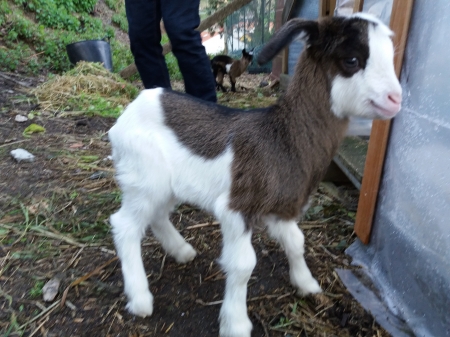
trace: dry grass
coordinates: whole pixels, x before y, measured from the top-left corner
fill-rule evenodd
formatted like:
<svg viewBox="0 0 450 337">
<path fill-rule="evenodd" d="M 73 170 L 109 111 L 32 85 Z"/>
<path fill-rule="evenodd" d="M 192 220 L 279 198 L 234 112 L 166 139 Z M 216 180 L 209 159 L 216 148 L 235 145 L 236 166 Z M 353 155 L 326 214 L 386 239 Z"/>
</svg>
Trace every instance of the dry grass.
<svg viewBox="0 0 450 337">
<path fill-rule="evenodd" d="M 30 92 L 37 97 L 41 110 L 55 112 L 73 109 L 74 103 L 84 101 L 94 101 L 101 97 L 107 100 L 116 106 L 125 106 L 135 98 L 138 92 L 137 88 L 120 78 L 120 76 L 112 73 L 105 69 L 100 63 L 78 62 L 76 67 L 63 75 L 57 75 Z"/>
</svg>

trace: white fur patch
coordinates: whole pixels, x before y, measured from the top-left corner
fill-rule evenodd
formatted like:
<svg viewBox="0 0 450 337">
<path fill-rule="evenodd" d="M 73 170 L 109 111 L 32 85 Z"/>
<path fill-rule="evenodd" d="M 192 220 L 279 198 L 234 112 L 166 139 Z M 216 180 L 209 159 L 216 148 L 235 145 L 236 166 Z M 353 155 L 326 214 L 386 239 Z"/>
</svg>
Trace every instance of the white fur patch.
<svg viewBox="0 0 450 337">
<path fill-rule="evenodd" d="M 134 314 L 141 316 L 151 315 L 153 311 L 153 297 L 148 288 L 148 283 L 142 261 L 140 242 L 149 223 L 155 236 L 161 243 L 164 249 L 180 263 L 186 263 L 193 259 L 196 253 L 192 246 L 186 242 L 169 221 L 169 213 L 176 202 L 187 202 L 198 205 L 216 215 L 222 224 L 224 237 L 224 250 L 221 261 L 228 275 L 224 303 L 221 313 L 221 330 L 224 336 L 250 336 L 252 325 L 247 316 L 246 297 L 247 282 L 256 262 L 256 256 L 251 245 L 251 232 L 247 231 L 242 216 L 228 208 L 231 185 L 231 165 L 233 158 L 233 152 L 230 146 L 220 155 L 213 159 L 206 159 L 196 155 L 181 143 L 174 132 L 164 122 L 164 114 L 161 104 L 161 96 L 163 89 L 158 88 L 143 91 L 136 100 L 130 104 L 109 132 L 118 182 L 122 191 L 122 207 L 109 219 L 113 228 L 115 245 L 122 264 L 125 292 L 128 298 L 128 310 Z M 246 260 L 240 259 L 241 254 L 246 255 Z"/>
<path fill-rule="evenodd" d="M 394 52 L 393 44 L 390 37 L 391 31 L 380 21 L 370 16 L 372 22 L 376 22 L 376 25 L 369 25 L 368 29 L 369 39 L 369 51 L 370 55 L 365 68 L 360 70 L 351 77 L 347 78 L 338 75 L 332 82 L 331 96 L 332 110 L 338 117 L 348 117 L 353 116 L 367 118 L 386 118 L 378 109 L 374 107 L 374 103 L 379 106 L 389 106 L 389 97 L 394 95 L 401 97 L 402 90 L 396 75 L 393 62 Z M 357 15 L 365 19 L 368 15 Z"/>
<path fill-rule="evenodd" d="M 251 242 L 252 232 L 247 230 L 245 222 L 241 214 L 232 211 L 228 208 L 229 200 L 228 194 L 223 194 L 216 202 L 215 213 L 221 222 L 221 228 L 223 236 L 223 249 L 220 261 L 221 266 L 227 275 L 224 299 L 220 312 L 220 336 L 229 337 L 239 336 L 246 337 L 250 337 L 251 334 L 252 324 L 247 315 L 247 305 L 246 301 L 247 291 L 247 283 L 256 264 L 256 255 Z"/>
<path fill-rule="evenodd" d="M 226 73 L 228 74 L 230 70 L 232 64 L 227 64 L 226 67 Z"/>
<path fill-rule="evenodd" d="M 294 40 L 298 40 L 306 42 L 307 38 L 308 40 L 308 35 L 305 31 L 301 31 L 294 39 Z"/>
<path fill-rule="evenodd" d="M 379 24 L 379 29 L 383 30 L 386 35 L 391 36 L 394 34 L 391 29 L 384 24 L 380 19 L 373 15 L 368 13 L 361 12 L 357 12 L 350 16 L 350 18 L 353 17 L 361 18 L 362 19 L 370 22 L 378 26 Z"/>
<path fill-rule="evenodd" d="M 171 197 L 179 201 L 188 202 L 201 205 L 211 212 L 216 198 L 230 189 L 231 181 L 231 164 L 233 157 L 232 148 L 227 148 L 222 154 L 213 159 L 206 159 L 195 154 L 179 142 L 175 133 L 164 122 L 164 116 L 160 100 L 162 89 L 158 88 L 143 91 L 137 99 L 129 105 L 116 124 L 110 131 L 110 136 L 113 147 L 113 158 L 116 168 L 119 182 L 126 186 L 140 186 L 139 190 L 147 191 L 155 205 Z M 160 200 L 154 200 L 155 196 L 159 196 Z"/>
</svg>

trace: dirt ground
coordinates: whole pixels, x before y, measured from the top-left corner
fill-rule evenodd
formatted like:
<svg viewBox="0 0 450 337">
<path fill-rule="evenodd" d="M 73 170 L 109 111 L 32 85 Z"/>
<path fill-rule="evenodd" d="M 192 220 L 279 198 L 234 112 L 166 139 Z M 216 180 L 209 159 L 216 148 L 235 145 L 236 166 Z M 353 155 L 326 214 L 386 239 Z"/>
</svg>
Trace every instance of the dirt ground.
<svg viewBox="0 0 450 337">
<path fill-rule="evenodd" d="M 49 113 L 41 113 L 29 90 L 44 80 L 0 72 L 0 334 L 4 336 L 166 336 L 181 337 L 218 336 L 218 316 L 224 288 L 224 277 L 217 263 L 221 246 L 220 230 L 212 217 L 193 206 L 182 205 L 172 213 L 172 220 L 182 234 L 200 253 L 193 262 L 182 266 L 166 255 L 150 233 L 143 242 L 143 255 L 151 290 L 155 297 L 153 316 L 146 318 L 133 317 L 125 310 L 126 300 L 122 292 L 123 285 L 120 265 L 116 258 L 107 217 L 120 206 L 120 193 L 115 183 L 112 164 L 109 158 L 110 146 L 105 135 L 115 119 L 95 117 L 61 118 Z M 254 234 L 253 243 L 259 259 L 248 286 L 248 312 L 254 326 L 252 336 L 388 336 L 348 293 L 337 276 L 334 268 L 353 268 L 343 250 L 354 241 L 353 225 L 358 193 L 353 187 L 322 184 L 314 198 L 313 205 L 299 225 L 306 236 L 306 260 L 313 274 L 319 281 L 324 291 L 321 295 L 302 298 L 296 296 L 289 282 L 287 259 L 278 245 L 263 232 Z M 59 293 L 53 301 L 43 302 L 42 287 L 48 280 L 56 277 L 60 280 Z M 22 147 L 36 156 L 35 162 L 15 162 L 9 151 Z M 226 93 L 221 101 L 252 100 L 251 95 L 242 91 L 236 94 Z M 24 136 L 23 131 L 31 122 L 43 126 L 46 132 Z M 27 116 L 32 112 L 34 119 L 19 123 L 14 120 L 17 114 Z"/>
</svg>

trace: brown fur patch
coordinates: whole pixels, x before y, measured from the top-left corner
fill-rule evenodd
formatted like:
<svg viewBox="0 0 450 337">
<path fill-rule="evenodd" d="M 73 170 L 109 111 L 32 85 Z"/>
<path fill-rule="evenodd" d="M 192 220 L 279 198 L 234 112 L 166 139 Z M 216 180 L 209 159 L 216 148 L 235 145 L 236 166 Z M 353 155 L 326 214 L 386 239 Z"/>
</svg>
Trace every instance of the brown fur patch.
<svg viewBox="0 0 450 337">
<path fill-rule="evenodd" d="M 364 69 L 369 54 L 367 39 L 361 38 L 367 36 L 367 21 L 356 19 L 339 22 L 340 19 L 324 19 L 319 24 L 319 33 L 311 42 L 311 46 L 302 54 L 294 76 L 285 96 L 273 107 L 248 111 L 232 109 L 201 101 L 188 96 L 165 90 L 162 99 L 167 125 L 173 129 L 182 143 L 198 155 L 208 158 L 214 158 L 224 151 L 227 145 L 231 145 L 235 155 L 232 165 L 232 183 L 230 199 L 230 207 L 244 215 L 249 225 L 258 223 L 262 217 L 271 214 L 287 220 L 297 218 L 310 195 L 323 177 L 345 134 L 348 124 L 348 119 L 340 119 L 331 112 L 330 101 L 331 82 L 335 75 L 351 76 L 347 69 L 342 68 L 341 59 L 351 57 L 359 57 L 360 65 Z"/>
<path fill-rule="evenodd" d="M 295 101 L 289 101 L 289 97 L 282 99 L 279 104 L 268 109 L 242 111 L 200 101 L 186 95 L 165 91 L 162 100 L 167 125 L 173 129 L 182 143 L 192 150 L 195 154 L 208 158 L 214 158 L 224 151 L 228 144 L 232 145 L 235 157 L 232 167 L 232 184 L 230 206 L 234 210 L 242 212 L 250 223 L 257 222 L 254 218 L 274 213 L 285 220 L 298 217 L 301 209 L 306 203 L 310 194 L 321 180 L 345 133 L 348 121 L 336 118 L 330 111 L 329 98 L 325 70 L 312 68 L 308 73 L 301 75 L 300 88 L 291 88 L 297 95 Z M 288 104 L 294 109 L 289 111 Z"/>
<path fill-rule="evenodd" d="M 344 17 L 332 18 L 328 17 L 319 21 L 319 36 L 315 39 L 311 41 L 311 45 L 308 51 L 313 58 L 327 65 L 329 69 L 333 70 L 333 76 L 337 73 L 345 77 L 349 77 L 361 69 L 365 69 L 369 57 L 368 34 L 368 22 L 359 18 L 342 18 Z M 359 63 L 359 67 L 351 70 L 347 69 L 343 63 L 344 60 L 353 57 L 358 59 Z"/>
<path fill-rule="evenodd" d="M 236 158 L 233 163 L 233 178 L 230 207 L 240 211 L 249 217 L 274 214 L 283 219 L 298 218 L 302 207 L 307 203 L 309 196 L 323 177 L 345 133 L 348 123 L 348 119 L 340 119 L 330 112 L 330 99 L 325 69 L 311 64 L 296 74 L 297 80 L 293 80 L 289 92 L 276 106 L 271 108 L 258 123 L 258 128 L 246 128 L 242 126 L 241 132 L 237 132 L 233 144 Z"/>
<path fill-rule="evenodd" d="M 191 96 L 171 91 L 165 89 L 162 96 L 162 104 L 164 111 L 166 124 L 173 129 L 181 142 L 197 155 L 210 159 L 214 158 L 219 155 L 225 150 L 226 146 L 233 143 L 236 135 L 238 124 L 250 122 L 249 128 L 253 127 L 250 121 L 258 115 L 262 115 L 264 110 L 258 110 L 244 111 L 229 108 L 197 99 Z"/>
</svg>

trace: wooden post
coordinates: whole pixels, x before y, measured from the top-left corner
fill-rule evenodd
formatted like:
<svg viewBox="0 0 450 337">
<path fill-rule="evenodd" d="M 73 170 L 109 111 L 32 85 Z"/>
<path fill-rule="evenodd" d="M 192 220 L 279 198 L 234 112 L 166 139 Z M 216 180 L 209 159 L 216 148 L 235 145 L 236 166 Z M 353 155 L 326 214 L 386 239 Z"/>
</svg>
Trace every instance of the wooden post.
<svg viewBox="0 0 450 337">
<path fill-rule="evenodd" d="M 320 0 L 319 5 L 319 17 L 332 16 L 333 16 L 336 5 L 336 0 Z"/>
<path fill-rule="evenodd" d="M 361 187 L 358 207 L 355 224 L 355 231 L 357 235 L 365 245 L 369 242 L 373 221 L 375 213 L 377 200 L 388 142 L 390 130 L 391 121 L 374 121 L 372 126 L 363 178 Z M 391 16 L 390 26 L 395 34 L 393 40 L 396 52 L 394 59 L 395 70 L 398 77 L 400 77 L 404 54 L 408 33 L 414 0 L 394 0 Z"/>
<path fill-rule="evenodd" d="M 272 69 L 271 78 L 279 80 L 282 74 L 288 74 L 288 61 L 289 47 L 286 47 L 281 54 L 277 55 L 272 61 Z M 281 0 L 277 0 L 276 23 L 276 31 L 284 24 L 288 21 L 292 13 L 293 5 L 295 0 L 287 0 L 285 1 Z M 280 72 L 276 71 L 280 68 Z"/>
<path fill-rule="evenodd" d="M 328 15 L 332 16 L 334 15 L 335 7 L 336 9 L 336 4 L 337 0 L 330 0 L 329 8 L 330 10 L 330 14 Z"/>
<path fill-rule="evenodd" d="M 364 0 L 355 0 L 353 10 L 354 14 L 356 12 L 361 12 L 363 10 Z"/>
</svg>

